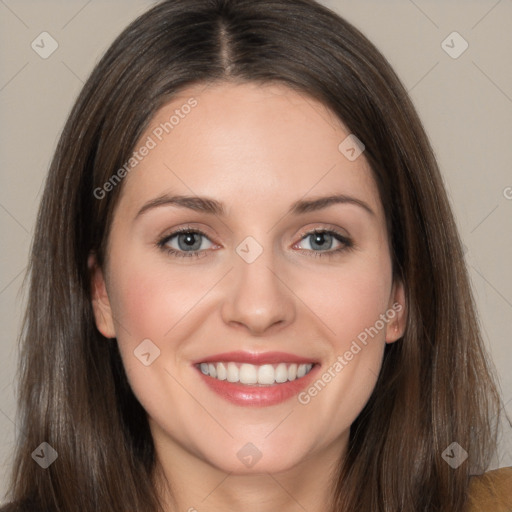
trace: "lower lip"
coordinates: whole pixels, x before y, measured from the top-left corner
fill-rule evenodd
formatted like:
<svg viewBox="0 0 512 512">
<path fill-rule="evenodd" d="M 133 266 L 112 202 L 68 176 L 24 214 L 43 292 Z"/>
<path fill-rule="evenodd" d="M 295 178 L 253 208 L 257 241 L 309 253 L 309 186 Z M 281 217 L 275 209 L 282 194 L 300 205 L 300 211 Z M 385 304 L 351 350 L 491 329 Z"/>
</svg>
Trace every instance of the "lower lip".
<svg viewBox="0 0 512 512">
<path fill-rule="evenodd" d="M 288 400 L 299 393 L 311 383 L 320 366 L 315 364 L 309 373 L 303 377 L 289 382 L 267 386 L 261 386 L 245 385 L 238 383 L 232 383 L 225 380 L 220 380 L 204 375 L 198 368 L 197 370 L 209 388 L 226 400 L 237 405 L 259 407 L 264 407 L 278 404 Z"/>
</svg>

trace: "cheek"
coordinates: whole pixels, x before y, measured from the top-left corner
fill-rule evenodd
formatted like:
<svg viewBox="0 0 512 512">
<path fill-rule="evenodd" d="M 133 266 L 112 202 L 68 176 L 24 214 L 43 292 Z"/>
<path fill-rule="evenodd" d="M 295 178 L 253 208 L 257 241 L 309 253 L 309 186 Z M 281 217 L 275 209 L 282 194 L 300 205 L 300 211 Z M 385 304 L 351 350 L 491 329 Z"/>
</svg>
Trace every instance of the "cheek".
<svg viewBox="0 0 512 512">
<path fill-rule="evenodd" d="M 148 256 L 137 255 L 137 251 L 131 251 L 129 257 L 124 257 L 116 268 L 111 268 L 111 277 L 112 289 L 109 294 L 116 321 L 117 341 L 127 376 L 133 391 L 146 410 L 163 419 L 170 409 L 178 409 L 189 402 L 189 395 L 176 383 L 175 376 L 181 383 L 182 377 L 179 366 L 182 346 L 186 344 L 191 331 L 190 320 L 194 315 L 194 307 L 212 284 L 194 277 L 194 272 L 170 267 L 164 263 L 148 264 Z M 149 350 L 152 362 L 147 366 L 136 356 Z M 144 341 L 146 349 L 142 352 L 139 348 Z"/>
<path fill-rule="evenodd" d="M 330 342 L 329 358 L 323 366 L 316 381 L 299 396 L 299 402 L 309 414 L 327 426 L 325 434 L 326 438 L 333 439 L 353 422 L 368 400 L 375 386 L 380 369 L 385 344 L 386 324 L 380 315 L 386 315 L 392 283 L 390 262 L 384 253 L 379 257 L 353 260 L 352 264 L 340 268 L 335 272 L 316 281 L 317 287 L 310 286 L 311 297 L 310 308 L 318 314 L 326 328 L 326 338 Z"/>
<path fill-rule="evenodd" d="M 384 253 L 378 257 L 362 257 L 351 259 L 351 264 L 341 265 L 333 272 L 323 274 L 305 282 L 303 290 L 297 295 L 310 297 L 306 302 L 309 309 L 317 314 L 324 328 L 324 336 L 329 345 L 328 358 L 321 373 L 320 378 L 325 374 L 323 382 L 316 387 L 318 392 L 323 391 L 324 386 L 331 389 L 315 404 L 320 407 L 327 406 L 331 411 L 336 408 L 336 403 L 345 403 L 344 414 L 349 410 L 355 413 L 361 409 L 374 387 L 380 368 L 385 342 L 387 323 L 381 319 L 386 316 L 392 284 L 391 263 Z M 311 393 L 316 396 L 315 389 Z"/>
<path fill-rule="evenodd" d="M 135 253 L 117 269 L 112 272 L 112 280 L 115 284 L 112 294 L 111 301 L 114 312 L 121 328 L 119 333 L 121 338 L 128 332 L 135 341 L 145 338 L 160 340 L 166 336 L 173 327 L 187 315 L 207 289 L 206 283 L 202 280 L 198 280 L 190 270 L 172 268 L 165 264 L 147 264 L 147 258 L 138 258 Z"/>
<path fill-rule="evenodd" d="M 388 259 L 384 255 L 380 258 L 354 258 L 350 264 L 339 266 L 336 270 L 310 276 L 302 283 L 301 288 L 298 292 L 299 297 L 305 297 L 304 302 L 310 310 L 316 313 L 326 328 L 326 336 L 334 344 L 337 351 L 344 350 L 347 345 L 362 332 L 375 324 L 381 314 L 385 313 L 389 300 L 392 282 L 391 277 L 391 267 Z M 381 338 L 385 337 L 385 329 L 382 329 Z"/>
</svg>

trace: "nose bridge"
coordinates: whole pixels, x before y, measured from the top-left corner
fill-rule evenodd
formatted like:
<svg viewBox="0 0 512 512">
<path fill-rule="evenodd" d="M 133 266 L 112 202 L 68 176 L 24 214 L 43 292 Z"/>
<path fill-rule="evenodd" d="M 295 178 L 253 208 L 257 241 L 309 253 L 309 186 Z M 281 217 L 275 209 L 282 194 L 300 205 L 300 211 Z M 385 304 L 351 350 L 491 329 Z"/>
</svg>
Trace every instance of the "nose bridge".
<svg viewBox="0 0 512 512">
<path fill-rule="evenodd" d="M 226 299 L 223 310 L 224 322 L 242 324 L 255 333 L 261 333 L 273 325 L 278 323 L 283 324 L 291 321 L 294 315 L 294 309 L 289 290 L 283 283 L 276 270 L 277 262 L 270 235 L 259 235 L 261 242 L 253 236 L 248 236 L 240 242 L 236 248 L 233 261 L 234 265 L 230 280 L 229 295 Z"/>
</svg>

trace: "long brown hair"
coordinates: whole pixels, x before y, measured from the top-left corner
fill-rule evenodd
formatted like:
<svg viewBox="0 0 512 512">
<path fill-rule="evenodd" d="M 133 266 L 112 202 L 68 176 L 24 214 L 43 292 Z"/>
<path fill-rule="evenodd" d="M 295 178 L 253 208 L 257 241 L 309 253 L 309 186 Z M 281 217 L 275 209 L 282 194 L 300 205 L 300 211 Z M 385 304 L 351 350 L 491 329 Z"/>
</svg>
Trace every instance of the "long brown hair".
<svg viewBox="0 0 512 512">
<path fill-rule="evenodd" d="M 386 346 L 382 368 L 373 394 L 351 428 L 348 455 L 341 461 L 333 486 L 332 512 L 353 510 L 379 512 L 462 511 L 470 474 L 485 471 L 497 446 L 493 419 L 499 412 L 500 400 L 483 347 L 459 236 L 432 149 L 408 95 L 387 61 L 355 27 L 312 0 L 167 0 L 138 18 L 116 39 L 91 74 L 69 116 L 53 158 L 40 208 L 31 254 L 29 299 L 21 338 L 18 424 L 20 428 L 8 497 L 12 502 L 27 503 L 30 510 L 98 512 L 155 511 L 160 510 L 152 478 L 155 467 L 155 454 L 146 415 L 127 382 L 116 343 L 105 339 L 94 326 L 87 255 L 94 251 L 102 265 L 113 213 L 123 183 L 98 200 L 95 193 L 124 165 L 155 112 L 181 90 L 193 84 L 229 81 L 266 83 L 279 82 L 323 102 L 365 145 L 365 156 L 371 166 L 385 211 L 392 252 L 394 277 L 404 281 L 408 316 L 404 338 Z M 30 454 L 44 441 L 58 452 L 58 459 L 45 470 L 35 463 Z M 442 459 L 442 452 L 454 441 L 470 454 L 468 460 L 454 470 Z"/>
</svg>

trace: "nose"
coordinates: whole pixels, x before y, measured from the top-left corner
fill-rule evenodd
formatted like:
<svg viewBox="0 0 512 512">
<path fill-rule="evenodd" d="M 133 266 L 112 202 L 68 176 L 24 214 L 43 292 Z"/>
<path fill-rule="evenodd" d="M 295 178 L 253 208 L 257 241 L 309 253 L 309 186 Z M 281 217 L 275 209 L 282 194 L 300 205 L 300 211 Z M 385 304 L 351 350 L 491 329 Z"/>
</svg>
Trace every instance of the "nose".
<svg viewBox="0 0 512 512">
<path fill-rule="evenodd" d="M 284 273 L 277 270 L 271 250 L 264 250 L 256 260 L 249 263 L 235 253 L 233 257 L 234 267 L 230 273 L 227 296 L 222 306 L 222 317 L 224 322 L 232 327 L 245 329 L 255 336 L 260 336 L 266 334 L 271 330 L 281 329 L 294 321 L 296 312 L 293 292 L 287 284 Z"/>
</svg>

